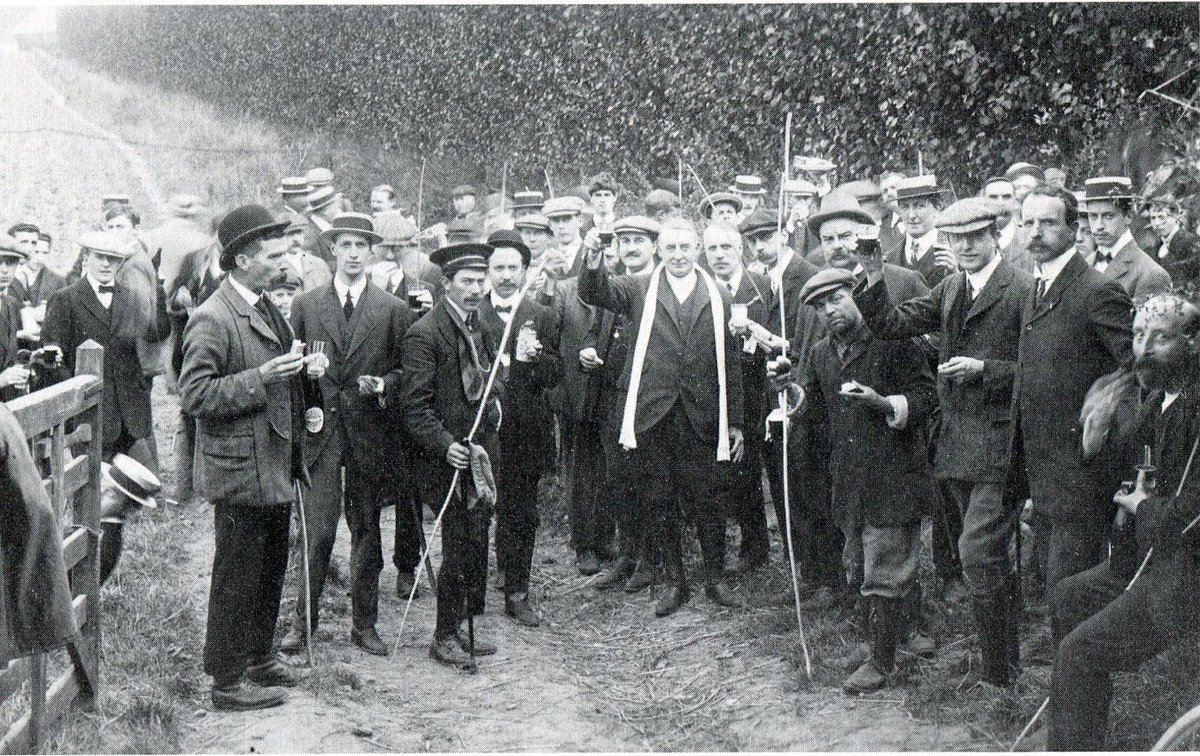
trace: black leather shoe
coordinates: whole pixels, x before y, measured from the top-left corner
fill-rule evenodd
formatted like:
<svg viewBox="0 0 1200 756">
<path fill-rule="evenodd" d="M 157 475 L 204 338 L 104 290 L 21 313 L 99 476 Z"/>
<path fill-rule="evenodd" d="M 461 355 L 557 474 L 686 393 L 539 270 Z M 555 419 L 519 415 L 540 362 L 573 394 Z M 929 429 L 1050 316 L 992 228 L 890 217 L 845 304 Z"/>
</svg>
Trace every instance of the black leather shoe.
<svg viewBox="0 0 1200 756">
<path fill-rule="evenodd" d="M 311 671 L 290 666 L 274 658 L 268 661 L 249 667 L 246 672 L 246 680 L 259 686 L 268 687 L 296 687 L 309 677 Z"/>
<path fill-rule="evenodd" d="M 389 655 L 389 648 L 379 636 L 374 626 L 362 630 L 356 629 L 351 629 L 351 639 L 354 644 L 371 655 L 384 656 Z"/>
<path fill-rule="evenodd" d="M 288 692 L 277 688 L 266 688 L 252 683 L 239 680 L 237 683 L 220 687 L 214 686 L 211 693 L 211 699 L 215 709 L 225 711 L 246 711 L 262 709 L 278 706 L 289 700 Z"/>
<path fill-rule="evenodd" d="M 668 587 L 666 591 L 660 598 L 655 607 L 655 615 L 658 617 L 665 617 L 674 613 L 680 608 L 687 603 L 690 597 L 690 592 L 687 588 L 677 585 L 673 585 Z"/>
<path fill-rule="evenodd" d="M 299 626 L 304 622 L 301 619 L 300 624 L 292 623 L 280 644 L 280 650 L 284 653 L 290 655 L 296 655 L 304 652 L 306 648 L 307 643 L 303 627 Z"/>
<path fill-rule="evenodd" d="M 634 562 L 627 557 L 621 556 L 592 584 L 598 590 L 609 590 L 624 585 L 634 569 Z"/>
<path fill-rule="evenodd" d="M 649 563 L 643 560 L 639 560 L 636 565 L 632 574 L 626 582 L 623 589 L 625 592 L 633 594 L 638 593 L 653 585 L 655 581 L 655 570 Z"/>
<path fill-rule="evenodd" d="M 705 588 L 705 595 L 713 603 L 726 608 L 744 608 L 744 603 L 733 594 L 731 590 L 722 583 L 709 584 Z"/>
<path fill-rule="evenodd" d="M 419 589 L 413 592 L 415 581 L 415 575 L 413 572 L 401 571 L 397 574 L 396 590 L 397 596 L 402 599 L 407 601 L 411 591 L 414 599 L 419 597 L 420 593 Z"/>
<path fill-rule="evenodd" d="M 483 641 L 477 632 L 474 641 L 474 652 L 476 656 L 489 656 L 497 653 L 497 647 L 493 644 Z M 466 653 L 469 649 L 469 639 L 467 631 L 460 629 L 456 635 L 457 640 L 461 649 Z"/>
<path fill-rule="evenodd" d="M 505 611 L 508 616 L 512 618 L 519 624 L 529 627 L 539 627 L 541 617 L 530 607 L 527 597 L 522 597 L 518 598 L 513 596 L 505 598 Z"/>
<path fill-rule="evenodd" d="M 431 645 L 429 653 L 431 658 L 445 665 L 469 672 L 474 672 L 478 669 L 475 661 L 464 651 L 460 648 L 453 635 L 440 640 L 435 640 Z"/>
<path fill-rule="evenodd" d="M 576 560 L 577 567 L 581 575 L 589 576 L 597 574 L 600 570 L 599 562 L 595 553 L 591 550 L 578 552 Z"/>
<path fill-rule="evenodd" d="M 767 564 L 767 557 L 753 558 L 745 556 L 741 556 L 738 560 L 736 568 L 736 572 L 743 575 L 752 574 Z"/>
</svg>

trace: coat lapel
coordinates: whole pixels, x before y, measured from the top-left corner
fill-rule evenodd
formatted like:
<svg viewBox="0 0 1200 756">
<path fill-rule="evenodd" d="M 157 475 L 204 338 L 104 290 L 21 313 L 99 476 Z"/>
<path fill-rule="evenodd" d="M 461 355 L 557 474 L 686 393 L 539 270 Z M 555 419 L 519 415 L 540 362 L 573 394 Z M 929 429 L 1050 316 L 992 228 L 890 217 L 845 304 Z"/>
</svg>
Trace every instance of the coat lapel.
<svg viewBox="0 0 1200 756">
<path fill-rule="evenodd" d="M 973 318 L 980 315 L 1001 299 L 1012 279 L 1012 267 L 1002 259 L 983 289 L 976 297 L 969 310 L 964 322 L 968 322 Z"/>
<path fill-rule="evenodd" d="M 343 334 L 346 324 L 344 314 L 335 289 L 332 282 L 322 285 L 327 289 L 317 297 L 320 303 L 318 316 L 340 354 L 346 354 L 343 338 Z"/>
<path fill-rule="evenodd" d="M 1025 320 L 1025 324 L 1032 322 L 1050 312 L 1058 303 L 1062 296 L 1064 291 L 1083 271 L 1089 264 L 1076 252 L 1054 281 L 1052 285 L 1036 308 L 1030 313 L 1032 306 L 1033 299 L 1036 295 L 1036 285 L 1030 300 L 1030 305 L 1026 308 L 1026 312 L 1031 314 Z"/>
<path fill-rule="evenodd" d="M 720 306 L 724 303 L 712 303 L 708 288 L 703 277 L 697 272 L 697 280 L 692 294 L 689 298 L 691 302 L 687 311 L 688 319 L 686 333 L 690 336 L 707 305 Z"/>
<path fill-rule="evenodd" d="M 680 304 L 675 296 L 673 291 L 666 278 L 669 274 L 664 271 L 660 278 L 658 286 L 657 306 L 666 313 L 670 322 L 674 325 L 677 332 L 682 335 L 683 328 L 678 318 Z"/>
<path fill-rule="evenodd" d="M 379 325 L 382 318 L 381 293 L 375 286 L 368 281 L 359 299 L 358 306 L 354 309 L 349 325 L 349 344 L 345 353 L 347 359 Z"/>
<path fill-rule="evenodd" d="M 251 328 L 258 332 L 265 340 L 282 347 L 276 334 L 259 311 L 245 300 L 238 291 L 234 290 L 227 278 L 222 284 L 217 293 L 225 298 L 226 302 L 235 312 L 249 320 Z"/>
<path fill-rule="evenodd" d="M 1108 277 L 1118 281 L 1130 273 L 1138 251 L 1140 250 L 1135 241 L 1132 240 L 1120 249 L 1110 262 L 1105 272 Z"/>
<path fill-rule="evenodd" d="M 82 285 L 81 299 L 86 309 L 101 323 L 108 324 L 110 319 L 110 312 L 101 303 L 90 282 L 89 282 L 86 277 L 80 280 Z M 114 291 L 113 299 L 116 300 L 116 292 Z"/>
</svg>

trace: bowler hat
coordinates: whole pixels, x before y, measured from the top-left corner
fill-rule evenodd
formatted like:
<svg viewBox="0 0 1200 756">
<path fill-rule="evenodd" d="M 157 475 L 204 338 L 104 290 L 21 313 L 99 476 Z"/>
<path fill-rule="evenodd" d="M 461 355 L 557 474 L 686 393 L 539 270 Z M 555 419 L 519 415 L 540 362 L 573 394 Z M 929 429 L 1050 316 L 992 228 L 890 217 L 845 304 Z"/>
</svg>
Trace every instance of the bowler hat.
<svg viewBox="0 0 1200 756">
<path fill-rule="evenodd" d="M 234 266 L 233 259 L 245 244 L 258 239 L 283 233 L 290 223 L 283 221 L 279 221 L 264 207 L 257 205 L 244 205 L 229 212 L 223 217 L 218 225 L 218 240 L 221 245 L 220 267 L 224 270 L 231 270 Z"/>
<path fill-rule="evenodd" d="M 638 214 L 617 219 L 613 225 L 613 235 L 628 234 L 643 234 L 652 239 L 656 239 L 660 232 L 660 224 L 650 218 Z"/>
<path fill-rule="evenodd" d="M 815 234 L 819 235 L 822 224 L 828 221 L 841 218 L 850 220 L 867 225 L 875 225 L 875 220 L 861 208 L 857 199 L 850 193 L 840 189 L 835 189 L 827 194 L 822 199 L 819 211 L 808 218 L 808 227 Z"/>
<path fill-rule="evenodd" d="M 519 232 L 501 229 L 494 232 L 487 238 L 487 246 L 491 247 L 491 253 L 500 248 L 509 248 L 517 250 L 520 254 L 524 265 L 528 266 L 531 259 L 531 250 L 524 242 Z"/>
<path fill-rule="evenodd" d="M 493 250 L 489 245 L 480 243 L 462 243 L 449 245 L 433 252 L 430 257 L 431 262 L 439 266 L 447 278 L 451 278 L 457 272 L 465 269 L 486 270 L 488 266 L 487 260 Z"/>
<path fill-rule="evenodd" d="M 896 198 L 898 202 L 926 197 L 937 197 L 942 191 L 939 187 L 935 174 L 925 174 L 909 178 L 901 179 L 896 185 Z"/>
<path fill-rule="evenodd" d="M 124 234 L 113 231 L 96 231 L 83 234 L 77 240 L 78 245 L 90 253 L 103 255 L 122 259 L 126 259 L 133 254 L 134 246 L 129 237 Z"/>
<path fill-rule="evenodd" d="M 538 229 L 550 232 L 549 220 L 542 213 L 532 213 L 517 217 L 514 222 L 514 228 L 519 229 L 523 228 Z"/>
<path fill-rule="evenodd" d="M 1084 201 L 1104 201 L 1127 200 L 1133 198 L 1132 183 L 1128 177 L 1120 176 L 1105 176 L 1086 179 L 1084 189 Z"/>
<path fill-rule="evenodd" d="M 800 293 L 801 301 L 805 304 L 809 304 L 841 288 L 848 287 L 853 288 L 857 282 L 854 274 L 849 271 L 839 268 L 826 268 L 813 275 L 803 286 Z"/>
<path fill-rule="evenodd" d="M 981 197 L 968 197 L 953 203 L 939 213 L 935 221 L 936 228 L 949 233 L 964 234 L 981 230 L 994 225 L 998 217 L 1004 213 L 1004 208 L 996 201 Z"/>
<path fill-rule="evenodd" d="M 766 191 L 762 179 L 753 175 L 737 175 L 730 191 L 740 194 L 749 195 L 765 195 Z"/>
<path fill-rule="evenodd" d="M 333 185 L 334 175 L 329 169 L 321 167 L 316 167 L 307 171 L 305 177 L 310 189 L 316 189 L 325 186 Z"/>
<path fill-rule="evenodd" d="M 732 204 L 739 213 L 743 206 L 743 202 L 739 196 L 731 192 L 716 192 L 705 197 L 700 203 L 698 209 L 700 214 L 705 217 L 709 217 L 716 204 L 721 203 Z"/>
<path fill-rule="evenodd" d="M 682 196 L 682 188 L 679 181 L 676 179 L 664 177 L 658 177 L 651 180 L 651 186 L 655 189 L 660 190 L 674 194 L 677 196 Z"/>
<path fill-rule="evenodd" d="M 280 186 L 276 189 L 277 193 L 285 196 L 307 194 L 311 191 L 307 179 L 303 177 L 285 177 L 280 180 Z"/>
<path fill-rule="evenodd" d="M 365 237 L 372 243 L 376 243 L 382 240 L 382 236 L 375 231 L 374 223 L 372 217 L 361 213 L 351 212 L 337 215 L 330 221 L 331 227 L 321 232 L 321 237 L 330 243 L 338 233 L 354 233 Z"/>
<path fill-rule="evenodd" d="M 272 285 L 271 289 L 286 289 L 294 291 L 302 290 L 304 286 L 304 282 L 297 271 L 293 269 L 289 269 L 282 280 L 276 282 Z"/>
</svg>

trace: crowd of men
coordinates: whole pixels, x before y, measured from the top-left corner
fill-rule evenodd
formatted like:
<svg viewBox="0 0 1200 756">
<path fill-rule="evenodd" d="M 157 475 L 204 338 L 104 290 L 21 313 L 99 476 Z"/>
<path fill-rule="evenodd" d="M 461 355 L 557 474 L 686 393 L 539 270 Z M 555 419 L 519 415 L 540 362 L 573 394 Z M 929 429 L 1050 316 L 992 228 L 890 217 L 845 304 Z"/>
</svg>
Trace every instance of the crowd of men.
<svg viewBox="0 0 1200 756">
<path fill-rule="evenodd" d="M 752 582 L 771 554 L 770 501 L 784 559 L 794 560 L 804 612 L 837 612 L 863 642 L 842 662 L 847 693 L 873 692 L 895 681 L 898 651 L 935 655 L 919 574 L 923 521 L 932 523 L 935 579 L 924 586 L 973 612 L 984 683 L 1009 687 L 1019 672 L 1018 618 L 1024 604 L 1047 604 L 1055 651 L 1047 745 L 1059 749 L 1103 748 L 1113 670 L 1128 669 L 1191 634 L 1199 607 L 1189 579 L 1200 566 L 1200 544 L 1191 528 L 1200 506 L 1192 465 L 1199 443 L 1197 337 L 1200 314 L 1187 297 L 1200 273 L 1200 244 L 1175 196 L 1136 197 L 1129 177 L 1096 176 L 1069 193 L 1063 172 L 1021 162 L 983 183 L 977 195 L 953 201 L 935 176 L 896 173 L 834 185 L 830 161 L 800 157 L 776 196 L 751 174 L 685 210 L 678 183 L 667 181 L 636 202 L 608 172 L 565 194 L 453 192 L 453 217 L 422 230 L 390 185 L 369 192 L 370 214 L 355 212 L 326 168 L 279 181 L 280 208 L 242 205 L 201 228 L 199 198 L 175 196 L 165 224 L 145 233 L 127 197 L 104 197 L 102 229 L 79 236 L 72 272 L 61 276 L 45 264 L 53 240 L 27 220 L 0 237 L 0 389 L 7 398 L 69 373 L 77 345 L 90 338 L 104 346 L 104 451 L 157 467 L 150 398 L 152 377 L 165 374 L 180 398 L 175 498 L 207 500 L 214 508 L 216 538 L 204 658 L 218 709 L 277 706 L 308 672 L 278 656 L 274 642 L 294 515 L 303 529 L 305 573 L 279 650 L 299 655 L 315 630 L 338 525 L 344 515 L 350 532 L 351 641 L 370 655 L 391 651 L 376 629 L 382 556 L 380 512 L 394 506 L 397 594 L 417 598 L 427 510 L 441 516 L 432 659 L 465 671 L 496 649 L 471 621 L 485 610 L 491 547 L 506 615 L 523 627 L 542 622 L 531 588 L 542 477 L 562 476 L 577 569 L 598 591 L 659 589 L 654 614 L 668 617 L 689 601 L 696 580 L 712 605 L 737 610 L 748 600 L 727 581 L 733 572 Z M 687 576 L 685 540 L 694 529 L 702 558 L 696 579 Z M 1027 561 L 1041 578 L 1040 596 L 1022 596 L 1020 568 Z M 1034 539 L 1021 538 L 1025 508 Z M 732 524 L 738 553 L 727 554 Z"/>
</svg>

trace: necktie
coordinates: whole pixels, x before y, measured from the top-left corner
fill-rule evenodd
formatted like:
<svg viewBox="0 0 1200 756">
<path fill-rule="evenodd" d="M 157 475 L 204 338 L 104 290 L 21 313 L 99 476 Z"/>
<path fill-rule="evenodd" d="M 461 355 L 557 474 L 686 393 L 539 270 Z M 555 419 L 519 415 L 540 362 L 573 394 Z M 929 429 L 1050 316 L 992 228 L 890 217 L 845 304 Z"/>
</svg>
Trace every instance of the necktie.
<svg viewBox="0 0 1200 756">
<path fill-rule="evenodd" d="M 473 333 L 477 330 L 478 324 L 478 315 L 477 311 L 472 311 L 467 314 L 465 323 L 469 331 Z"/>
<path fill-rule="evenodd" d="M 262 315 L 268 325 L 276 336 L 281 346 L 285 348 L 290 348 L 290 336 L 282 322 L 282 315 L 277 312 L 266 295 L 261 295 L 255 307 Z"/>
<path fill-rule="evenodd" d="M 110 294 L 114 293 L 115 289 L 115 285 L 99 285 L 98 290 L 99 294 Z"/>
<path fill-rule="evenodd" d="M 1038 277 L 1037 282 L 1037 287 L 1035 299 L 1035 307 L 1040 304 L 1040 303 L 1045 296 L 1047 290 L 1046 279 Z"/>
<path fill-rule="evenodd" d="M 964 288 L 967 302 L 973 302 L 975 295 L 974 290 L 969 278 L 964 276 Z"/>
<path fill-rule="evenodd" d="M 348 289 L 343 307 L 344 316 L 347 322 L 349 322 L 354 312 L 354 304 L 352 298 L 351 293 Z"/>
</svg>

